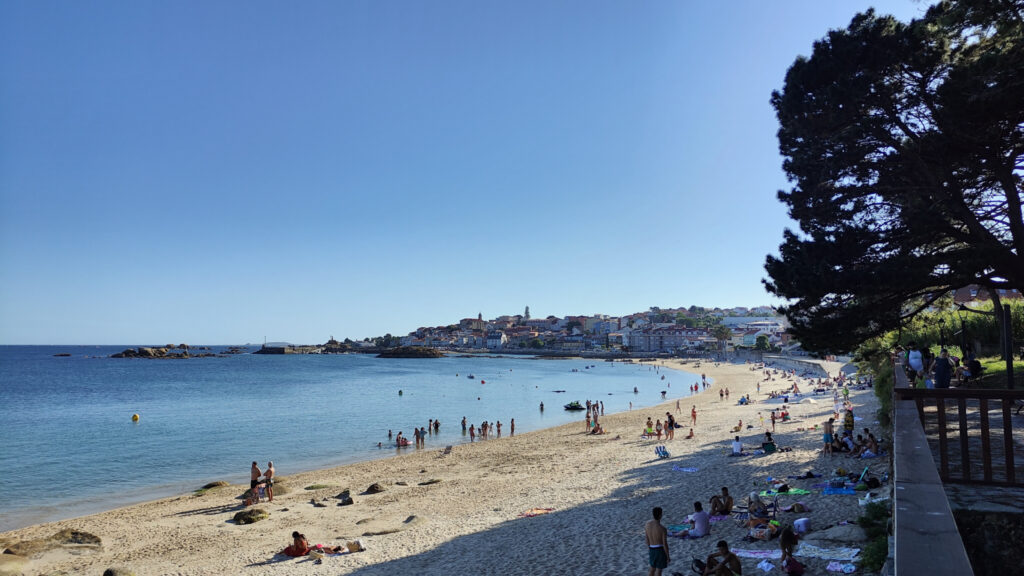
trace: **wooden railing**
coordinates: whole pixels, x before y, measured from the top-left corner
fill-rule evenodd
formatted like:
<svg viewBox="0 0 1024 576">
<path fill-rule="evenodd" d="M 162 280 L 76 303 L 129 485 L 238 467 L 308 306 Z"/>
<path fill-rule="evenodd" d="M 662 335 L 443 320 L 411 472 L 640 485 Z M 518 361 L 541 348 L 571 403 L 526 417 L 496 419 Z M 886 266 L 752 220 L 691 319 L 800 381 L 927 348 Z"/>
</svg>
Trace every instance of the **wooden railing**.
<svg viewBox="0 0 1024 576">
<path fill-rule="evenodd" d="M 1018 474 L 1013 419 L 1019 402 L 1024 402 L 1024 391 L 980 389 L 915 389 L 907 387 L 902 367 L 897 366 L 894 393 L 899 400 L 914 400 L 924 433 L 931 438 L 937 436 L 938 452 L 938 472 L 942 482 L 953 483 L 1024 487 L 1024 470 Z M 993 420 L 999 421 L 996 426 L 991 425 Z M 1023 433 L 1018 426 L 1017 434 Z"/>
</svg>

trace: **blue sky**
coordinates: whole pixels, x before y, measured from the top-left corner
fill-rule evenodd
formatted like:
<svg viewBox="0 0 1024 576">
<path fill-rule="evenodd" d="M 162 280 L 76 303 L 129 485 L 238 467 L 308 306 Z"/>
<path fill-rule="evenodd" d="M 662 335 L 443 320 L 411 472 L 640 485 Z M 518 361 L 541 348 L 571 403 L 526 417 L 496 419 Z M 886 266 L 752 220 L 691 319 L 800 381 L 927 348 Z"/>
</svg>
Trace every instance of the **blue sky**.
<svg viewBox="0 0 1024 576">
<path fill-rule="evenodd" d="M 765 254 L 776 250 L 789 219 L 775 192 L 785 186 L 769 98 L 798 54 L 809 54 L 812 42 L 869 6 L 907 21 L 927 7 L 911 0 L 884 2 L 302 2 L 0 2 L 0 343 L 167 343 L 321 342 L 331 336 L 354 339 L 453 322 L 465 317 L 521 313 L 528 304 L 534 316 L 634 312 L 653 306 L 775 304 L 761 286 Z"/>
</svg>

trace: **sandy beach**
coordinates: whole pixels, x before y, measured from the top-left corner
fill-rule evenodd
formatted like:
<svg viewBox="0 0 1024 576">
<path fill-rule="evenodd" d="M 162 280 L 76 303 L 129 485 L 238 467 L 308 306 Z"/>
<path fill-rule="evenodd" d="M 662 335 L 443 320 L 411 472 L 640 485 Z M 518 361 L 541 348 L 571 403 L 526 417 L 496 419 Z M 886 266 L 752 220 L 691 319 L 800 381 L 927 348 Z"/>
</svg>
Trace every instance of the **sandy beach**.
<svg viewBox="0 0 1024 576">
<path fill-rule="evenodd" d="M 408 455 L 293 475 L 281 468 L 279 490 L 273 503 L 259 504 L 270 516 L 254 524 L 238 525 L 231 519 L 244 507 L 239 496 L 248 486 L 233 485 L 127 507 L 85 517 L 34 526 L 0 534 L 0 547 L 11 547 L 27 556 L 0 561 L 0 574 L 102 574 L 107 568 L 121 568 L 137 574 L 404 574 L 647 574 L 647 556 L 642 528 L 655 505 L 665 508 L 664 524 L 682 523 L 698 500 L 704 503 L 724 485 L 741 501 L 751 491 L 767 490 L 766 477 L 796 476 L 811 470 L 826 476 L 818 480 L 791 480 L 790 487 L 811 489 L 810 495 L 784 497 L 783 505 L 799 500 L 809 505 L 811 512 L 780 514 L 783 525 L 805 516 L 816 529 L 855 519 L 861 512 L 857 495 L 825 495 L 810 485 L 824 481 L 836 467 L 859 471 L 866 465 L 880 478 L 888 467 L 888 459 L 859 460 L 820 456 L 821 431 L 797 431 L 824 422 L 832 412 L 832 395 L 803 395 L 817 402 L 790 403 L 794 421 L 776 424 L 776 443 L 793 451 L 739 458 L 727 457 L 737 421 L 743 419 L 742 441 L 750 449 L 761 445 L 760 410 L 770 430 L 769 411 L 782 403 L 768 400 L 766 393 L 792 385 L 792 379 L 762 381 L 763 373 L 745 365 L 703 363 L 698 369 L 691 363 L 684 368 L 706 373 L 716 384 L 695 398 L 683 398 L 682 412 L 676 412 L 676 383 L 661 406 L 602 416 L 608 435 L 586 435 L 582 412 L 579 423 L 522 434 L 457 446 L 446 456 L 434 444 Z M 742 542 L 747 530 L 730 518 L 712 525 L 711 536 L 695 540 L 670 539 L 671 562 L 665 573 L 689 573 L 692 556 L 705 557 L 722 538 L 738 549 L 778 550 L 778 541 Z M 315 560 L 278 555 L 297 529 L 312 542 L 333 546 L 359 538 L 366 551 Z M 670 410 L 684 426 L 666 446 L 672 457 L 659 460 L 653 451 L 658 441 L 639 438 L 647 417 L 663 419 Z M 858 431 L 866 427 L 879 431 L 873 390 L 852 391 Z M 46 540 L 64 529 L 98 536 L 100 543 L 59 544 Z M 685 439 L 693 404 L 699 412 L 694 439 Z M 810 574 L 825 573 L 826 560 L 806 559 Z M 335 495 L 349 488 L 356 503 L 340 507 Z M 742 558 L 745 574 L 761 573 L 754 558 Z M 751 406 L 735 405 L 742 393 L 757 401 Z M 363 494 L 373 482 L 385 488 L 380 494 Z M 719 400 L 718 388 L 729 387 L 731 400 Z M 824 363 L 830 374 L 837 375 L 840 364 Z M 530 517 L 523 513 L 541 508 L 552 512 Z"/>
</svg>

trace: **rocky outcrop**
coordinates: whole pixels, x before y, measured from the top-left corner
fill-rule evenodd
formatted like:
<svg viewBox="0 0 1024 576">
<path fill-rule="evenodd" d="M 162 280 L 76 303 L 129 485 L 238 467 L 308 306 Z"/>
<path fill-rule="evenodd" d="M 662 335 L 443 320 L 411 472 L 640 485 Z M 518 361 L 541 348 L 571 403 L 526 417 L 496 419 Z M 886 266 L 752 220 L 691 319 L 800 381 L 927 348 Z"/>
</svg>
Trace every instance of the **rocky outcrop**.
<svg viewBox="0 0 1024 576">
<path fill-rule="evenodd" d="M 383 351 L 376 357 L 383 358 L 438 358 L 445 357 L 443 353 L 435 348 L 423 347 L 399 347 L 392 349 Z"/>
</svg>

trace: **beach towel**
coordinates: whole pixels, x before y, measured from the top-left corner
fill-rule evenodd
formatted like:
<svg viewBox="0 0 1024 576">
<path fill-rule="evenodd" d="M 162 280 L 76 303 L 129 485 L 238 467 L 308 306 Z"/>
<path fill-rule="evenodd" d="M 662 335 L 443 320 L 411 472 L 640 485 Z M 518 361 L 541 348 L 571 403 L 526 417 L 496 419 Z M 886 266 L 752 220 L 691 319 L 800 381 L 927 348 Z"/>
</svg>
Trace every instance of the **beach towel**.
<svg viewBox="0 0 1024 576">
<path fill-rule="evenodd" d="M 694 467 L 681 467 L 677 465 L 673 465 L 673 470 L 675 471 L 686 472 L 698 472 L 699 470 L 698 468 Z"/>
<path fill-rule="evenodd" d="M 760 496 L 765 497 L 773 497 L 777 495 L 805 495 L 813 493 L 808 490 L 795 488 L 791 488 L 788 492 L 777 492 L 773 490 L 768 490 L 760 492 Z"/>
<path fill-rule="evenodd" d="M 843 564 L 839 562 L 835 561 L 830 561 L 826 568 L 828 571 L 848 573 L 852 573 L 856 571 L 856 566 L 853 564 Z"/>
<path fill-rule="evenodd" d="M 860 548 L 823 548 L 807 543 L 800 543 L 794 553 L 795 556 L 828 560 L 853 561 L 860 552 Z"/>
<path fill-rule="evenodd" d="M 553 511 L 553 508 L 532 508 L 519 515 L 519 517 L 534 517 L 540 515 L 547 514 Z"/>
<path fill-rule="evenodd" d="M 715 516 L 710 516 L 709 519 L 710 523 L 715 523 L 723 521 L 728 519 L 731 517 L 728 515 L 717 515 Z"/>
<path fill-rule="evenodd" d="M 740 549 L 734 549 L 736 548 L 730 550 L 739 557 L 761 559 L 781 559 L 782 555 L 781 550 L 762 550 Z"/>
<path fill-rule="evenodd" d="M 770 561 L 766 560 L 762 560 L 761 562 L 757 564 L 758 568 L 767 573 L 771 572 L 775 567 Z"/>
<path fill-rule="evenodd" d="M 824 494 L 829 495 L 847 495 L 856 494 L 856 492 L 853 488 L 845 487 L 841 488 L 825 487 L 824 490 Z"/>
</svg>

